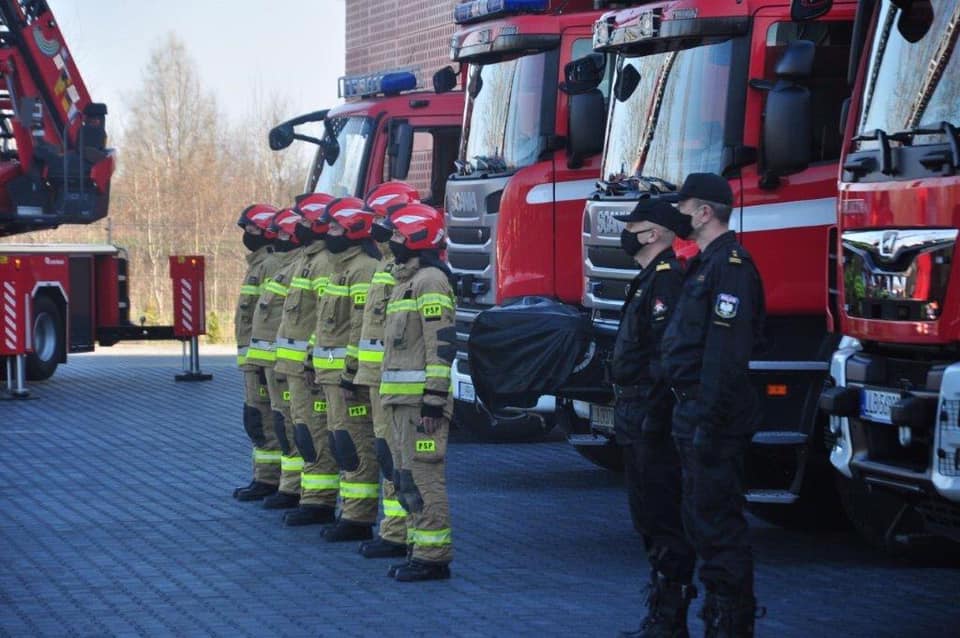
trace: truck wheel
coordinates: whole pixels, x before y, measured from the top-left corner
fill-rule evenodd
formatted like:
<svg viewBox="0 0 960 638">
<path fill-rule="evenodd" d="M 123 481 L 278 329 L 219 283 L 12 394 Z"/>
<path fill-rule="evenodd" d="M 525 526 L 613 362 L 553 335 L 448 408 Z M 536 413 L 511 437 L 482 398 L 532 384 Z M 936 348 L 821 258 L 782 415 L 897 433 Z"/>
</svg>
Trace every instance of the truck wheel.
<svg viewBox="0 0 960 638">
<path fill-rule="evenodd" d="M 53 375 L 65 352 L 64 331 L 63 319 L 56 303 L 48 297 L 42 295 L 33 300 L 33 323 L 32 327 L 33 347 L 34 352 L 27 355 L 26 360 L 26 378 L 31 381 L 38 381 L 47 379 Z"/>
<path fill-rule="evenodd" d="M 573 446 L 581 456 L 598 466 L 605 469 L 616 472 L 623 472 L 623 453 L 620 447 L 612 442 L 602 445 L 585 445 L 573 444 Z M 634 504 L 631 500 L 631 510 Z"/>
<path fill-rule="evenodd" d="M 477 440 L 491 443 L 533 441 L 542 439 L 553 427 L 553 420 L 537 415 L 517 413 L 511 414 L 497 415 L 493 418 L 484 410 L 474 403 L 462 401 L 454 401 L 454 423 Z"/>
</svg>

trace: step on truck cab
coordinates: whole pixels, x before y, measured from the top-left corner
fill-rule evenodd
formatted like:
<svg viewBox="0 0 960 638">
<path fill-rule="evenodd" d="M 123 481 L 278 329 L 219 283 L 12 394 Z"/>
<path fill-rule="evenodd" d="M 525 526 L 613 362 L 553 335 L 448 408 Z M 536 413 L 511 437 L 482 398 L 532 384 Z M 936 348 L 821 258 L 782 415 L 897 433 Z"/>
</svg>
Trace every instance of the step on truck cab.
<svg viewBox="0 0 960 638">
<path fill-rule="evenodd" d="M 456 30 L 452 38 L 451 59 L 468 67 L 462 137 L 456 167 L 447 184 L 448 260 L 457 276 L 457 327 L 459 350 L 452 372 L 457 421 L 481 436 L 500 438 L 519 436 L 549 427 L 554 406 L 554 397 L 541 397 L 531 412 L 509 409 L 492 414 L 477 401 L 466 346 L 472 323 L 481 311 L 514 298 L 540 295 L 576 304 L 582 294 L 579 236 L 583 203 L 597 178 L 604 117 L 603 95 L 570 97 L 561 90 L 564 64 L 591 51 L 593 22 L 601 15 L 593 0 L 470 0 L 454 6 Z"/>
<path fill-rule="evenodd" d="M 842 500 L 854 525 L 867 539 L 888 549 L 932 534 L 960 541 L 960 275 L 956 251 L 960 213 L 960 3 L 882 0 L 862 3 L 857 25 L 866 38 L 846 122 L 839 192 L 839 236 L 835 244 L 829 309 L 836 330 L 846 338 L 831 361 L 831 387 L 824 392 L 820 403 L 830 415 L 830 429 L 836 440 L 829 458 L 851 487 Z"/>
<path fill-rule="evenodd" d="M 595 337 L 592 361 L 576 379 L 577 392 L 565 393 L 568 408 L 580 416 L 581 432 L 570 439 L 577 445 L 605 446 L 613 434 L 612 388 L 605 375 L 628 284 L 638 270 L 618 244 L 623 223 L 616 220 L 652 188 L 671 190 L 691 172 L 714 172 L 728 177 L 736 200 L 730 226 L 755 260 L 764 284 L 767 307 L 767 350 L 750 363 L 751 376 L 763 403 L 764 418 L 747 461 L 748 499 L 776 519 L 786 516 L 771 506 L 798 504 L 815 478 L 829 475 L 817 400 L 836 340 L 825 328 L 826 258 L 836 220 L 836 178 L 841 139 L 837 124 L 848 89 L 844 74 L 849 51 L 855 2 L 836 2 L 826 14 L 815 16 L 816 2 L 727 1 L 646 2 L 605 14 L 595 25 L 594 48 L 615 66 L 600 182 L 588 200 L 583 220 L 584 306 L 590 314 Z M 695 245 L 680 242 L 680 255 L 695 253 Z"/>
<path fill-rule="evenodd" d="M 312 143 L 318 146 L 306 180 L 305 192 L 322 192 L 339 197 L 350 196 L 362 198 L 376 186 L 391 179 L 407 181 L 418 190 L 424 202 L 438 208 L 443 207 L 447 176 L 453 171 L 458 151 L 464 100 L 462 91 L 453 91 L 441 94 L 417 89 L 419 69 L 407 68 L 339 78 L 338 95 L 347 102 L 333 108 L 302 115 L 277 125 L 270 131 L 269 142 L 273 150 L 286 149 L 295 139 Z M 319 138 L 297 131 L 297 127 L 310 123 L 321 123 L 324 132 Z"/>
</svg>

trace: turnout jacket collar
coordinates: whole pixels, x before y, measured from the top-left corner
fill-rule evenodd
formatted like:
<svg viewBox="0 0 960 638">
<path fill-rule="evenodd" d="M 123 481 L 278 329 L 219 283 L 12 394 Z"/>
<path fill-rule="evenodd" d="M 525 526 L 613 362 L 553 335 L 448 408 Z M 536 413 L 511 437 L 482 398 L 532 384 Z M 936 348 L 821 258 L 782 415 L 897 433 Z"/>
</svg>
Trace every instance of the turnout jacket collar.
<svg viewBox="0 0 960 638">
<path fill-rule="evenodd" d="M 394 262 L 391 273 L 398 283 L 404 282 L 409 280 L 421 269 L 419 257 L 413 257 L 401 264 Z"/>
</svg>

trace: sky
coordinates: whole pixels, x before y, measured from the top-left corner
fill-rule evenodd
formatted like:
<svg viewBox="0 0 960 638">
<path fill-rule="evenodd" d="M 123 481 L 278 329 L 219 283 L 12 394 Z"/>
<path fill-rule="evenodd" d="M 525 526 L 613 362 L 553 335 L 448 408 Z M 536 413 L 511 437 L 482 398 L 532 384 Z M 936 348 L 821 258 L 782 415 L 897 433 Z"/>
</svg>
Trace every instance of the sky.
<svg viewBox="0 0 960 638">
<path fill-rule="evenodd" d="M 289 117 L 337 104 L 337 78 L 344 73 L 344 0 L 48 0 L 93 100 L 108 103 L 108 123 L 126 118 L 125 105 L 142 85 L 142 73 L 151 51 L 172 31 L 184 42 L 187 50 L 196 63 L 204 86 L 215 94 L 220 111 L 235 121 L 252 111 L 254 94 L 283 97 L 290 108 Z"/>
</svg>

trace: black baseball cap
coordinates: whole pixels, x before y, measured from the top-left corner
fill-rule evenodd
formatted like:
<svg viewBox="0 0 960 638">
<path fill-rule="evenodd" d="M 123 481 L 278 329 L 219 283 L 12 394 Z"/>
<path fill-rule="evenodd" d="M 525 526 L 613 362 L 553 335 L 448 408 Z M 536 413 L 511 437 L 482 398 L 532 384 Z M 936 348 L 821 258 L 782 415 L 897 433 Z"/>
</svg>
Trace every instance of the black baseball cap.
<svg viewBox="0 0 960 638">
<path fill-rule="evenodd" d="M 685 227 L 688 221 L 685 215 L 679 212 L 674 206 L 664 199 L 654 197 L 641 199 L 630 213 L 624 215 L 614 216 L 618 221 L 629 222 L 648 221 L 659 225 L 675 233 L 679 234 Z"/>
<path fill-rule="evenodd" d="M 733 194 L 727 179 L 715 173 L 690 173 L 679 190 L 670 198 L 674 201 L 681 201 L 692 198 L 733 206 Z"/>
</svg>

